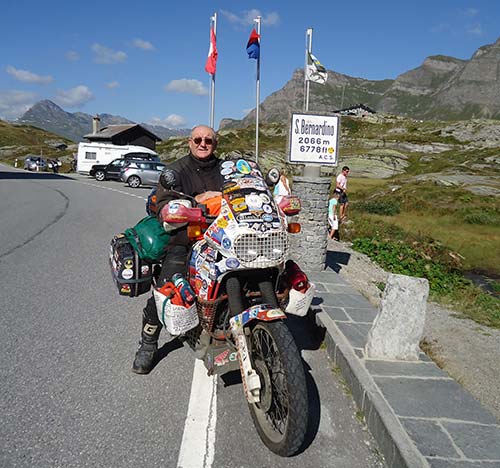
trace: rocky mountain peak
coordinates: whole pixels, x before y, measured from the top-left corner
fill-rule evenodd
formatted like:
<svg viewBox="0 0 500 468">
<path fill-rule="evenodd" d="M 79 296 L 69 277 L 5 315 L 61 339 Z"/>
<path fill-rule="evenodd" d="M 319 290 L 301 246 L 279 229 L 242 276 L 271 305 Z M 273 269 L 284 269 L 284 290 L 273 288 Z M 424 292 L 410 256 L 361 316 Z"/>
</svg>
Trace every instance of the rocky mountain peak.
<svg viewBox="0 0 500 468">
<path fill-rule="evenodd" d="M 17 123 L 28 124 L 51 132 L 77 142 L 82 141 L 85 134 L 91 133 L 92 129 L 92 115 L 80 112 L 70 113 L 65 111 L 55 103 L 49 100 L 41 100 L 34 105 L 15 122 Z M 168 129 L 165 127 L 155 125 L 155 126 L 142 123 L 142 125 L 163 139 L 173 136 L 186 135 L 189 133 L 189 129 Z M 109 125 L 124 124 L 133 124 L 136 123 L 124 117 L 105 113 L 100 114 L 101 124 L 101 128 Z"/>
</svg>

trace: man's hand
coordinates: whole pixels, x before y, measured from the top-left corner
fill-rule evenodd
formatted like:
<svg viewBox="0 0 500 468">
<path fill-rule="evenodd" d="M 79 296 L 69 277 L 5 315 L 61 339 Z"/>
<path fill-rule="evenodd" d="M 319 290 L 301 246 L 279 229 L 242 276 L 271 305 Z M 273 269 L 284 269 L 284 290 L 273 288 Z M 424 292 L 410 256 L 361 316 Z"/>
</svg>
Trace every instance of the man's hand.
<svg viewBox="0 0 500 468">
<path fill-rule="evenodd" d="M 222 193 L 218 191 L 209 191 L 205 192 L 196 196 L 195 199 L 198 203 L 203 203 L 207 200 L 211 198 L 212 198 L 223 195 L 222 194 Z"/>
</svg>

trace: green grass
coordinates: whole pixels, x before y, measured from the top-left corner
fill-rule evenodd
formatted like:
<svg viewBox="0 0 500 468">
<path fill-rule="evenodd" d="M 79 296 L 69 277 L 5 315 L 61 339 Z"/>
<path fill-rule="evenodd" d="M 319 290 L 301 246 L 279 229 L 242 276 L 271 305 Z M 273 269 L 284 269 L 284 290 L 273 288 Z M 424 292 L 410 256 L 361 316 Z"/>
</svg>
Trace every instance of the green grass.
<svg viewBox="0 0 500 468">
<path fill-rule="evenodd" d="M 0 158 L 4 162 L 13 165 L 16 158 L 20 159 L 29 154 L 43 155 L 43 157 L 50 158 L 56 158 L 72 154 L 71 151 L 59 151 L 46 143 L 50 141 L 62 141 L 69 145 L 73 142 L 52 133 L 27 125 L 12 125 L 7 122 L 0 120 L 0 147 L 8 147 L 8 154 Z"/>
</svg>

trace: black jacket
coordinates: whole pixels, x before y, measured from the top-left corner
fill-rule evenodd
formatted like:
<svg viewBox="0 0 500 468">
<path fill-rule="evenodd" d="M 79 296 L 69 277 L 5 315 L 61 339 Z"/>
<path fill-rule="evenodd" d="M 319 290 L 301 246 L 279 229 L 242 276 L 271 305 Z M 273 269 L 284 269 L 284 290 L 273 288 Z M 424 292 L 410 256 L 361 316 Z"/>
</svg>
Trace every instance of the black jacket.
<svg viewBox="0 0 500 468">
<path fill-rule="evenodd" d="M 176 179 L 177 183 L 173 188 L 176 192 L 181 192 L 192 197 L 208 191 L 221 191 L 222 184 L 224 179 L 220 172 L 220 167 L 221 161 L 212 155 L 211 157 L 205 160 L 196 159 L 191 153 L 168 165 L 167 168 L 175 171 L 177 175 Z M 162 184 L 161 176 L 157 189 L 157 197 L 158 217 L 164 205 L 170 201 L 179 197 L 174 194 L 171 189 L 165 188 Z M 173 232 L 170 240 L 170 244 L 175 245 L 187 245 L 189 242 L 186 232 L 186 227 Z"/>
</svg>

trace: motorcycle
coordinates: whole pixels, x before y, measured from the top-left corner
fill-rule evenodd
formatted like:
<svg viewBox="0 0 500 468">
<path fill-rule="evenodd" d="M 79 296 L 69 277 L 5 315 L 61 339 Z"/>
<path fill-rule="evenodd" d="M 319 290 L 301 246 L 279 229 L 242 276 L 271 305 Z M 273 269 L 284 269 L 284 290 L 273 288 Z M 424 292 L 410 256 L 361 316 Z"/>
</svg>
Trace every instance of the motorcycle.
<svg viewBox="0 0 500 468">
<path fill-rule="evenodd" d="M 269 188 L 279 180 L 280 172 L 273 168 L 264 178 L 256 162 L 241 159 L 233 161 L 224 161 L 221 165 L 221 174 L 224 178 L 221 197 L 214 203 L 215 213 L 204 205 L 199 206 L 193 198 L 180 193 L 161 210 L 164 229 L 169 231 L 187 224 L 188 235 L 193 243 L 189 256 L 187 280 L 194 292 L 199 323 L 196 327 L 182 334 L 182 339 L 205 364 L 209 374 L 222 374 L 239 368 L 245 394 L 254 424 L 263 443 L 273 452 L 282 456 L 290 456 L 296 453 L 303 443 L 308 423 L 308 400 L 305 374 L 301 357 L 293 337 L 285 323 L 285 311 L 293 281 L 297 281 L 297 272 L 306 278 L 301 287 L 307 287 L 307 278 L 294 263 L 288 260 L 290 246 L 289 233 L 300 232 L 300 224 L 288 222 L 287 216 L 296 215 L 300 210 L 300 200 L 292 195 L 274 200 Z M 164 184 L 175 185 L 175 172 L 166 170 L 162 175 Z M 309 284 L 308 297 L 312 300 L 313 285 Z M 307 300 L 301 307 L 308 309 L 310 304 Z"/>
</svg>

